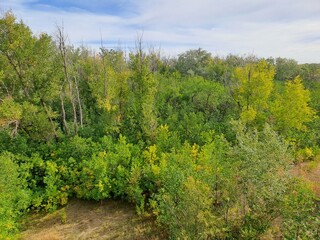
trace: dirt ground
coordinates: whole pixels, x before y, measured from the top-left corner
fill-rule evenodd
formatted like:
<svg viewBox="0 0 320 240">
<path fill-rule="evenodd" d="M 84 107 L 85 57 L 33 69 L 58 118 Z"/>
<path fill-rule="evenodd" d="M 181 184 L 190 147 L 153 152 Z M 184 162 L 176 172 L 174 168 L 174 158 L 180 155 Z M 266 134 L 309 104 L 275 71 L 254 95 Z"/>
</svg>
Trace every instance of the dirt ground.
<svg viewBox="0 0 320 240">
<path fill-rule="evenodd" d="M 320 197 L 320 161 L 316 161 L 318 162 L 309 162 L 303 163 L 296 165 L 292 171 L 292 173 L 294 176 L 301 177 L 309 183 L 311 184 L 312 188 L 318 197 Z"/>
<path fill-rule="evenodd" d="M 165 234 L 160 231 L 156 226 L 153 219 L 149 217 L 141 217 L 137 216 L 134 206 L 124 202 L 108 200 L 101 203 L 99 202 L 76 200 L 70 200 L 67 206 L 53 213 L 49 214 L 40 213 L 34 214 L 30 214 L 25 220 L 23 228 L 27 230 L 22 231 L 20 240 L 60 240 L 64 239 L 73 240 L 96 239 L 153 239 L 166 239 Z"/>
</svg>

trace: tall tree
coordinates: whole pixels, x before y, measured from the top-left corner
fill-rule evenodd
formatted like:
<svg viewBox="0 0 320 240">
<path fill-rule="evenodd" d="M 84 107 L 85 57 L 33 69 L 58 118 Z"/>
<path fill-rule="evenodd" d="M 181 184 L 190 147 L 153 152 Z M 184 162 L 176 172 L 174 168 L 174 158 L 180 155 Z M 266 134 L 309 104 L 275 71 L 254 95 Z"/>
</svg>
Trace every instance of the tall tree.
<svg viewBox="0 0 320 240">
<path fill-rule="evenodd" d="M 149 59 L 143 49 L 142 36 L 139 36 L 136 43 L 136 48 L 135 52 L 130 53 L 130 64 L 132 72 L 130 86 L 134 95 L 133 97 L 134 103 L 132 106 L 134 110 L 135 122 L 137 128 L 140 129 L 142 135 L 147 139 L 153 141 L 155 140 L 155 137 L 157 125 L 157 119 L 155 109 L 155 97 L 157 90 L 157 80 L 150 70 L 149 63 Z"/>
<path fill-rule="evenodd" d="M 286 82 L 283 92 L 277 95 L 270 109 L 275 122 L 274 123 L 277 129 L 282 132 L 285 133 L 290 130 L 305 130 L 306 128 L 305 123 L 312 121 L 315 114 L 315 111 L 309 106 L 310 100 L 310 92 L 303 87 L 302 81 L 300 77 L 296 77 L 293 81 Z"/>
<path fill-rule="evenodd" d="M 263 117 L 263 112 L 268 106 L 268 100 L 273 89 L 273 79 L 275 72 L 274 67 L 268 64 L 265 60 L 262 60 L 257 63 L 248 64 L 243 67 L 236 68 L 234 74 L 234 78 L 235 80 L 233 88 L 233 96 L 235 100 L 238 105 L 241 112 L 241 119 L 245 122 L 249 122 L 259 118 Z"/>
<path fill-rule="evenodd" d="M 275 61 L 276 66 L 276 70 L 275 79 L 279 81 L 293 80 L 294 78 L 298 76 L 300 67 L 299 67 L 298 63 L 294 59 L 290 59 L 282 58 L 278 57 L 280 58 L 276 58 L 276 63 Z"/>
<path fill-rule="evenodd" d="M 68 86 L 68 92 L 70 100 L 72 106 L 73 120 L 73 124 L 74 134 L 78 134 L 78 120 L 77 113 L 76 98 L 80 99 L 79 95 L 79 91 L 77 87 L 77 79 L 74 73 L 72 76 L 72 64 L 73 64 L 70 58 L 66 41 L 67 41 L 67 37 L 64 32 L 64 28 L 62 25 L 61 27 L 57 26 L 56 37 L 57 42 L 60 54 L 61 60 L 64 76 L 64 80 L 61 85 L 61 96 L 60 94 L 62 113 L 62 119 L 66 133 L 68 132 L 68 128 L 66 123 L 66 119 L 64 102 L 64 98 L 66 94 L 65 89 L 65 84 L 69 85 Z M 82 108 L 80 108 L 81 116 L 82 119 Z"/>
<path fill-rule="evenodd" d="M 12 98 L 15 103 L 21 103 L 27 100 L 30 104 L 29 106 L 33 105 L 38 110 L 33 111 L 33 117 L 28 119 L 33 121 L 27 124 L 33 126 L 29 131 L 25 131 L 28 135 L 40 129 L 38 125 L 35 121 L 39 118 L 39 114 L 44 114 L 44 124 L 51 125 L 48 130 L 57 138 L 56 125 L 53 120 L 54 114 L 47 102 L 52 102 L 56 92 L 57 83 L 54 68 L 55 49 L 52 39 L 46 34 L 42 34 L 34 37 L 31 31 L 22 21 L 18 22 L 15 17 L 11 12 L 7 12 L 0 20 L 0 35 L 0 65 L 5 70 L 2 75 L 0 81 L 4 91 L 0 91 L 0 97 Z M 22 123 L 20 128 L 25 128 Z"/>
<path fill-rule="evenodd" d="M 186 51 L 186 52 L 179 55 L 176 66 L 177 70 L 183 74 L 184 75 L 196 75 L 201 76 L 206 78 L 208 74 L 208 66 L 210 65 L 211 61 L 211 54 L 203 49 L 199 48 L 200 49 L 190 50 Z"/>
<path fill-rule="evenodd" d="M 16 97 L 29 99 L 30 97 L 31 79 L 28 75 L 30 67 L 34 61 L 34 56 L 32 53 L 33 49 L 36 39 L 32 35 L 31 30 L 23 22 L 17 23 L 15 16 L 10 12 L 6 12 L 4 17 L 0 19 L 0 51 L 1 55 L 6 58 L 7 67 L 15 74 L 9 74 L 5 77 L 6 83 L 4 83 L 8 92 Z"/>
</svg>

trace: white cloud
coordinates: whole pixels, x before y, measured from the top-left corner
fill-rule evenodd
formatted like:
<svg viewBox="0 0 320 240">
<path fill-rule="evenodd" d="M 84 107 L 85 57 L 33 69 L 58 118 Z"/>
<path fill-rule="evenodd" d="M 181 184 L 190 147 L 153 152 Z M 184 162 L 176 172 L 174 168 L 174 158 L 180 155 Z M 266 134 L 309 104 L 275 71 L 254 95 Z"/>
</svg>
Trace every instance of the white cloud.
<svg viewBox="0 0 320 240">
<path fill-rule="evenodd" d="M 234 53 L 239 54 L 252 53 L 262 57 L 279 56 L 293 58 L 301 62 L 320 62 L 320 0 L 293 1 L 289 0 L 241 0 L 237 1 L 231 0 L 161 0 L 100 1 L 96 0 L 86 1 L 65 1 L 70 3 L 75 2 L 75 10 L 57 8 L 43 5 L 36 8 L 28 8 L 29 4 L 38 1 L 26 0 L 16 0 L 8 1 L 0 0 L 0 7 L 5 10 L 12 8 L 15 14 L 31 27 L 35 33 L 46 31 L 51 35 L 55 29 L 55 24 L 63 22 L 71 42 L 99 42 L 101 32 L 103 39 L 113 43 L 119 41 L 126 45 L 130 45 L 135 39 L 136 34 L 143 31 L 145 42 L 160 46 L 167 54 L 176 54 L 178 50 L 184 50 L 201 47 L 214 53 L 223 54 Z M 124 13 L 102 14 L 100 10 L 113 4 Z M 96 6 L 99 10 L 96 14 L 91 6 Z M 135 14 L 126 15 L 127 11 Z"/>
</svg>

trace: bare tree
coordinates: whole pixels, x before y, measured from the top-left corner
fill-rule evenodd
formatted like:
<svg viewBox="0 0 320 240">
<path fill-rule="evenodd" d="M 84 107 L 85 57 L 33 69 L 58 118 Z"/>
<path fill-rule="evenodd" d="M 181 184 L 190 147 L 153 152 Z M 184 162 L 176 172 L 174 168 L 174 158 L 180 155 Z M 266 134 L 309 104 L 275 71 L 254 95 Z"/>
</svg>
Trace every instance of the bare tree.
<svg viewBox="0 0 320 240">
<path fill-rule="evenodd" d="M 81 129 L 83 126 L 83 114 L 81 101 L 79 89 L 78 84 L 79 86 L 78 79 L 76 76 L 74 77 L 75 87 L 77 100 L 79 109 L 79 113 L 80 123 Z M 80 78 L 80 73 L 78 68 L 77 73 L 78 71 L 78 75 Z"/>
<path fill-rule="evenodd" d="M 107 98 L 107 75 L 105 61 L 106 51 L 108 51 L 104 48 L 102 38 L 101 31 L 100 33 L 100 37 L 101 45 L 100 50 L 101 48 L 101 55 L 103 67 L 104 84 L 104 97 L 106 101 Z"/>
<path fill-rule="evenodd" d="M 73 86 L 71 77 L 69 75 L 69 71 L 68 57 L 66 45 L 66 41 L 67 37 L 64 33 L 64 29 L 63 24 L 60 26 L 57 25 L 56 36 L 60 53 L 63 68 L 65 80 L 66 81 L 63 81 L 68 83 L 70 97 L 71 105 L 72 103 L 73 116 L 74 134 L 77 134 L 78 132 L 77 112 L 76 109 L 75 98 L 73 92 Z M 64 113 L 62 117 L 63 117 L 63 123 L 66 130 L 67 128 L 65 124 L 66 124 L 65 113 L 63 101 L 60 101 L 63 109 L 62 112 Z M 64 87 L 62 84 L 61 90 L 64 91 Z M 60 99 L 62 100 L 63 98 L 62 99 L 60 95 Z M 62 96 L 64 95 L 63 93 Z"/>
</svg>

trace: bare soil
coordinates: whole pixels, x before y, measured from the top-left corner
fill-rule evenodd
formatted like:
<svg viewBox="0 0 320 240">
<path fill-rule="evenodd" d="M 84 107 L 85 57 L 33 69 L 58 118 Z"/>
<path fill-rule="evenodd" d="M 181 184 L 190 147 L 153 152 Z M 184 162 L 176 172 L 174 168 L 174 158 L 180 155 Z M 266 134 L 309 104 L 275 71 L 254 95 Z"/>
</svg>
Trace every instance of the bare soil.
<svg viewBox="0 0 320 240">
<path fill-rule="evenodd" d="M 124 202 L 110 200 L 102 202 L 87 201 L 74 199 L 69 202 L 67 206 L 53 213 L 43 214 L 45 213 L 34 213 L 29 215 L 24 221 L 23 228 L 20 239 L 25 240 L 60 240 L 64 239 L 71 240 L 98 239 L 149 239 L 153 240 L 162 239 L 166 239 L 165 235 L 156 225 L 153 218 L 145 216 L 141 217 L 136 214 L 134 206 Z"/>
<path fill-rule="evenodd" d="M 295 166 L 292 170 L 292 174 L 295 176 L 300 177 L 310 184 L 311 185 L 313 190 L 318 197 L 320 197 L 320 161 L 315 162 L 314 160 L 313 162 L 309 162 L 301 163 Z"/>
</svg>

